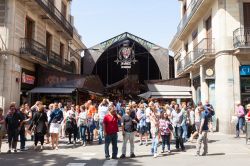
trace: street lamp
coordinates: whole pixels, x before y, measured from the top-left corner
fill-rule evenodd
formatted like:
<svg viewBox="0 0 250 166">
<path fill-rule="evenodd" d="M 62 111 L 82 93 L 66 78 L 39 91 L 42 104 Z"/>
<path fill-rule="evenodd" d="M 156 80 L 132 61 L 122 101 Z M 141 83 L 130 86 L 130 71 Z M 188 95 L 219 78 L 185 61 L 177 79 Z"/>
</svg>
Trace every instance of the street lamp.
<svg viewBox="0 0 250 166">
<path fill-rule="evenodd" d="M 84 57 L 85 53 L 85 51 L 91 50 L 96 51 L 100 50 L 96 48 L 88 48 L 90 49 L 84 48 L 82 48 L 80 49 L 73 50 L 75 51 L 71 54 L 74 55 L 78 52 L 84 52 L 82 53 L 84 54 L 81 53 L 81 58 Z"/>
</svg>

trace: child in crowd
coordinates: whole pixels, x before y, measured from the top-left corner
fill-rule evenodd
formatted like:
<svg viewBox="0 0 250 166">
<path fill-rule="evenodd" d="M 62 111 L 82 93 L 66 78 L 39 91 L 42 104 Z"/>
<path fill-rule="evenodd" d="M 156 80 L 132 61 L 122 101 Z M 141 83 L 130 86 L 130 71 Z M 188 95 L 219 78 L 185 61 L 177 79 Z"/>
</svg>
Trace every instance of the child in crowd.
<svg viewBox="0 0 250 166">
<path fill-rule="evenodd" d="M 165 147 L 165 145 L 167 145 L 168 151 L 166 152 L 170 153 L 170 139 L 171 133 L 173 129 L 173 128 L 166 112 L 162 112 L 160 116 L 159 124 L 159 128 L 162 140 L 162 153 L 164 153 Z"/>
</svg>

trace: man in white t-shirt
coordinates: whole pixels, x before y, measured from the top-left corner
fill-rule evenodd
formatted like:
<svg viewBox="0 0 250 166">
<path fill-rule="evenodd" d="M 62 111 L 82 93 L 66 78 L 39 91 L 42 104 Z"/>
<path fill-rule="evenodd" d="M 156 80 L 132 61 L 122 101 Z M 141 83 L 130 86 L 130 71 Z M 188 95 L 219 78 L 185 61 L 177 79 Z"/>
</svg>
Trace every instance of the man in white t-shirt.
<svg viewBox="0 0 250 166">
<path fill-rule="evenodd" d="M 99 125 L 98 136 L 99 144 L 102 144 L 102 141 L 104 137 L 103 132 L 103 120 L 106 114 L 107 116 L 108 112 L 108 101 L 107 99 L 103 99 L 103 100 L 100 104 L 98 108 Z"/>
<path fill-rule="evenodd" d="M 146 113 L 146 119 L 147 129 L 149 133 L 150 138 L 152 138 L 151 132 L 150 131 L 151 127 L 150 120 L 150 115 L 152 111 L 152 107 L 154 107 L 154 103 L 152 101 L 150 102 L 149 102 L 148 106 L 145 111 Z"/>
</svg>

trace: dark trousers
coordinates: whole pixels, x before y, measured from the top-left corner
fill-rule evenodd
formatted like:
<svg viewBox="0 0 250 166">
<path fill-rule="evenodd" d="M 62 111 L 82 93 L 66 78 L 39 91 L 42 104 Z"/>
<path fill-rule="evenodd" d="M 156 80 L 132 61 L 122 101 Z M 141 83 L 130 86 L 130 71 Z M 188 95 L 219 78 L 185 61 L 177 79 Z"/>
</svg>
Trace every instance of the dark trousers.
<svg viewBox="0 0 250 166">
<path fill-rule="evenodd" d="M 68 134 L 70 144 L 71 143 L 72 133 L 73 135 L 74 140 L 75 142 L 77 137 L 78 131 L 77 128 L 74 129 L 69 130 Z"/>
<path fill-rule="evenodd" d="M 20 149 L 25 149 L 25 144 L 26 140 L 25 133 L 25 129 L 24 128 L 19 131 L 20 139 Z"/>
<path fill-rule="evenodd" d="M 13 130 L 8 130 L 8 138 L 9 148 L 13 147 L 12 148 L 12 149 L 16 149 L 18 138 L 18 132 L 19 134 L 18 129 L 11 129 Z"/>
<path fill-rule="evenodd" d="M 118 149 L 117 143 L 118 137 L 117 133 L 113 134 L 109 134 L 105 136 L 105 157 L 110 157 L 109 150 L 109 146 L 111 142 L 112 144 L 112 157 L 117 157 Z"/>
<path fill-rule="evenodd" d="M 162 148 L 163 152 L 165 150 L 165 146 L 166 144 L 169 151 L 170 149 L 170 134 L 168 135 L 161 135 L 162 141 Z"/>
<path fill-rule="evenodd" d="M 152 138 L 152 135 L 150 129 L 151 131 L 151 123 L 150 122 L 146 122 L 147 127 L 149 134 L 149 138 Z"/>
<path fill-rule="evenodd" d="M 80 126 L 80 132 L 81 138 L 84 144 L 86 141 L 86 130 L 87 126 Z"/>
<path fill-rule="evenodd" d="M 182 139 L 183 132 L 182 127 L 175 127 L 175 129 L 174 127 L 175 131 L 176 145 L 176 149 L 179 149 L 180 146 L 182 150 L 185 150 L 183 138 Z"/>
<path fill-rule="evenodd" d="M 34 138 L 35 136 L 35 145 L 36 147 L 39 141 L 40 141 L 42 146 L 44 143 L 44 134 L 40 133 L 35 133 Z"/>
</svg>

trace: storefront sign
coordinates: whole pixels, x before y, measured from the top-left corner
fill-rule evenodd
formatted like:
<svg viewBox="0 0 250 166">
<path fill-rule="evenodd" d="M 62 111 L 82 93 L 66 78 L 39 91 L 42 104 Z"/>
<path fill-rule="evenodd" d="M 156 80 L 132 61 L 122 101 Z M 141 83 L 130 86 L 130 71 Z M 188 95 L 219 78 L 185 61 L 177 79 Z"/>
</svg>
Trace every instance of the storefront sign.
<svg viewBox="0 0 250 166">
<path fill-rule="evenodd" d="M 35 81 L 35 77 L 31 75 L 29 75 L 24 72 L 22 74 L 22 83 L 33 85 L 34 85 Z"/>
<path fill-rule="evenodd" d="M 240 66 L 240 75 L 243 76 L 250 76 L 250 65 L 243 65 L 245 66 Z"/>
</svg>

